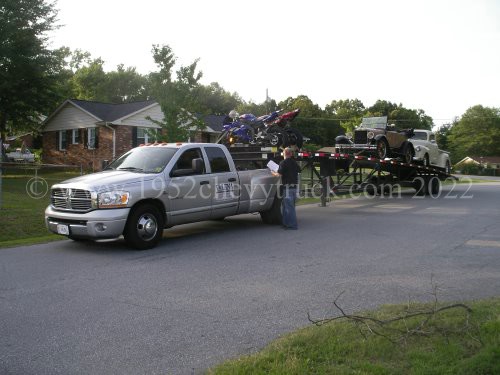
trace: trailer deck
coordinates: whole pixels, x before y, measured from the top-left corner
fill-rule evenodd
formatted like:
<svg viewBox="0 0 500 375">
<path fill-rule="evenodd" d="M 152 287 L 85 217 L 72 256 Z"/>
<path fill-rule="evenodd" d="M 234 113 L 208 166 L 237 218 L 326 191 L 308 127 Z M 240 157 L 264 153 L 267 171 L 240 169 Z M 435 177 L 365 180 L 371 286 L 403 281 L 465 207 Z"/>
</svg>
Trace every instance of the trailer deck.
<svg viewBox="0 0 500 375">
<path fill-rule="evenodd" d="M 439 193 L 442 181 L 450 178 L 457 179 L 442 168 L 431 166 L 427 167 L 416 163 L 404 163 L 397 159 L 380 159 L 370 156 L 348 153 L 318 151 L 316 152 L 299 152 L 296 157 L 303 172 L 301 178 L 303 190 L 315 192 L 320 191 L 321 204 L 325 206 L 328 198 L 333 195 L 365 192 L 369 194 L 383 194 L 396 188 L 413 188 L 419 196 L 429 195 L 434 196 Z M 238 169 L 265 168 L 268 161 L 272 160 L 278 163 L 283 159 L 279 148 L 242 145 L 229 148 Z"/>
</svg>

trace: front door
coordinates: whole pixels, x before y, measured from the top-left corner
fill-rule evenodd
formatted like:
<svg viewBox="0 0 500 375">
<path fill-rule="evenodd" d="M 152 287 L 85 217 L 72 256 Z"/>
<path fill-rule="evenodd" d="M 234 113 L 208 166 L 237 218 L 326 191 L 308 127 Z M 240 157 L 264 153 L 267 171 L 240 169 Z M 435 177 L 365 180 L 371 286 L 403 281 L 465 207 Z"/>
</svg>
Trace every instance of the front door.
<svg viewBox="0 0 500 375">
<path fill-rule="evenodd" d="M 193 148 L 185 151 L 179 158 L 171 172 L 171 176 L 170 182 L 167 188 L 167 196 L 170 202 L 170 224 L 174 225 L 191 222 L 209 220 L 210 216 L 212 200 L 214 195 L 214 186 L 211 180 L 210 175 L 206 173 L 206 166 L 202 173 L 196 174 L 192 169 L 192 160 L 199 158 L 204 159 L 200 148 Z"/>
</svg>

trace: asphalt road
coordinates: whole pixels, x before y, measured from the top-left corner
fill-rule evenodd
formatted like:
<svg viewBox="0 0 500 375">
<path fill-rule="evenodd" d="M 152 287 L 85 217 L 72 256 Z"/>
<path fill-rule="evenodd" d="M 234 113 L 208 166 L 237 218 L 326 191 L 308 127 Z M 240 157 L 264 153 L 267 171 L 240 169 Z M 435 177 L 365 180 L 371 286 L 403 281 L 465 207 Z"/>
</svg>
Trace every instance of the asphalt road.
<svg viewBox="0 0 500 375">
<path fill-rule="evenodd" d="M 439 286 L 439 298 L 444 301 L 480 298 L 500 295 L 500 183 L 447 186 L 439 199 L 415 199 L 411 193 L 398 198 L 352 199 L 334 202 L 325 208 L 312 205 L 298 207 L 300 230 L 290 231 L 262 224 L 258 215 L 245 215 L 220 222 L 207 222 L 165 230 L 165 239 L 158 248 L 143 252 L 129 250 L 119 241 L 104 243 L 75 243 L 68 241 L 11 249 L 0 249 L 0 374 L 183 374 L 198 373 L 224 359 L 258 350 L 271 340 L 294 329 L 308 324 L 307 313 L 320 317 L 338 313 L 332 309 L 331 302 L 340 292 L 345 291 L 339 302 L 348 311 L 372 308 L 384 303 L 431 299 L 432 281 Z"/>
</svg>

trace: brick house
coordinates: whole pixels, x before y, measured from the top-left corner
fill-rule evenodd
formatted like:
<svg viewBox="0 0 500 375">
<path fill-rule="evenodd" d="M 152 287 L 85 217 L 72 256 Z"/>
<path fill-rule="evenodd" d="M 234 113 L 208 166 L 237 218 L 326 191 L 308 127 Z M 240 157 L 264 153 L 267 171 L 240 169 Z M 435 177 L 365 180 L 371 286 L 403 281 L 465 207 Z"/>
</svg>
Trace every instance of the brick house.
<svg viewBox="0 0 500 375">
<path fill-rule="evenodd" d="M 160 121 L 164 118 L 160 106 L 156 101 L 148 101 L 118 104 L 112 104 L 79 100 L 68 99 L 43 122 L 43 150 L 42 157 L 44 163 L 78 165 L 95 170 L 100 170 L 105 159 L 110 161 L 139 144 L 150 141 L 151 136 L 160 126 L 145 118 L 148 117 Z"/>
<path fill-rule="evenodd" d="M 146 118 L 162 121 L 164 117 L 160 105 L 155 101 L 148 101 L 118 104 L 114 104 L 68 99 L 43 122 L 43 150 L 42 157 L 44 163 L 78 165 L 94 170 L 100 170 L 105 162 L 114 159 L 137 145 L 154 141 L 154 136 L 156 132 L 160 131 L 161 127 Z M 222 128 L 222 116 L 206 116 L 207 128 L 202 131 L 193 134 L 192 141 L 203 142 L 210 142 L 215 140 Z M 219 128 L 216 123 L 220 123 L 220 129 L 212 129 Z"/>
</svg>

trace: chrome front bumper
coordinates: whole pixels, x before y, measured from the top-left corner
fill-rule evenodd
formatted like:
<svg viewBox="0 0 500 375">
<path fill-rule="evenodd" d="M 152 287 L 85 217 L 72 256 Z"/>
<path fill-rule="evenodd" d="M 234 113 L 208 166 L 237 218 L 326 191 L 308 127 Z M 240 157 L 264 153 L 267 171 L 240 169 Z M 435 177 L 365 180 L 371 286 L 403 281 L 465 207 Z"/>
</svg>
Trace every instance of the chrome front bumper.
<svg viewBox="0 0 500 375">
<path fill-rule="evenodd" d="M 130 208 L 116 209 L 110 209 L 96 210 L 86 213 L 79 213 L 58 211 L 49 206 L 45 211 L 45 221 L 47 229 L 53 233 L 80 238 L 97 239 L 106 239 L 119 237 L 123 233 Z M 65 232 L 66 228 L 68 231 L 67 235 Z"/>
</svg>

